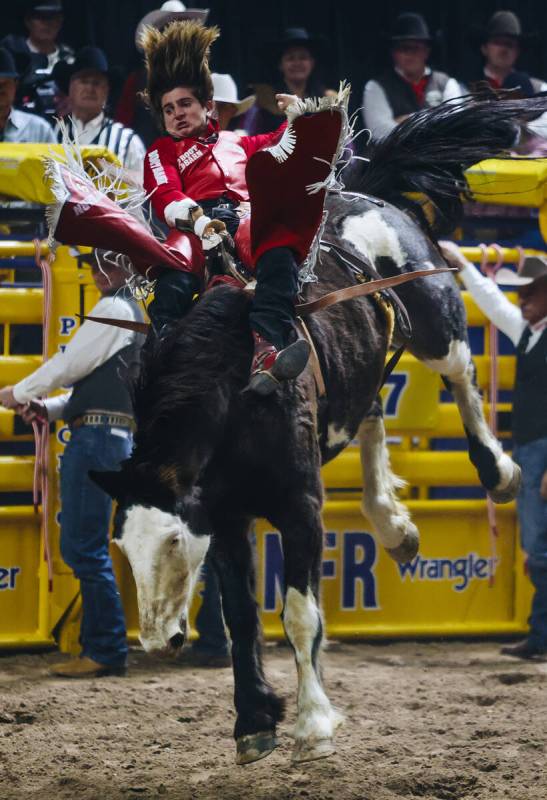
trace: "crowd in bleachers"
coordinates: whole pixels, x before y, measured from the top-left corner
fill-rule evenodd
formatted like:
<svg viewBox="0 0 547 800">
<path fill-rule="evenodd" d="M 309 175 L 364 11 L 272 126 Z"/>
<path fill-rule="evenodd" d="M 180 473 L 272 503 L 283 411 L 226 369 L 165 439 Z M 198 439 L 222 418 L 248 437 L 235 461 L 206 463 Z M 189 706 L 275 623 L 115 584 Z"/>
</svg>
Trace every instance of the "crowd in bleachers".
<svg viewBox="0 0 547 800">
<path fill-rule="evenodd" d="M 140 174 L 145 150 L 159 133 L 146 106 L 144 61 L 123 80 L 122 70 L 111 66 L 101 48 L 88 46 L 76 51 L 62 39 L 63 14 L 61 0 L 29 0 L 24 21 L 28 36 L 7 35 L 0 43 L 0 140 L 11 142 L 51 142 L 62 138 L 61 118 L 66 123 L 69 135 L 83 144 L 101 144 L 113 150 L 127 168 Z M 518 69 L 518 59 L 529 40 L 517 16 L 511 11 L 498 11 L 489 19 L 476 43 L 483 57 L 483 71 L 465 83 L 429 65 L 434 36 L 422 15 L 410 12 L 398 15 L 384 41 L 392 62 L 361 87 L 354 86 L 354 93 L 362 98 L 361 123 L 376 139 L 386 135 L 403 119 L 423 107 L 431 107 L 471 91 L 512 90 L 516 96 L 528 96 L 547 89 L 547 83 Z M 244 130 L 251 135 L 275 130 L 282 119 L 275 97 L 278 91 L 303 97 L 329 94 L 335 87 L 328 88 L 321 79 L 332 48 L 328 40 L 302 28 L 287 28 L 276 40 L 264 44 L 263 57 L 273 69 L 271 83 L 251 82 L 243 100 L 231 75 L 214 74 L 216 112 L 221 128 Z M 188 9 L 178 0 L 167 0 L 160 9 L 150 12 L 136 26 L 135 43 L 142 56 L 141 36 L 146 25 L 161 29 L 173 20 L 197 19 L 207 25 L 208 10 Z M 520 153 L 544 154 L 547 121 L 541 118 L 529 124 L 520 147 Z"/>
</svg>

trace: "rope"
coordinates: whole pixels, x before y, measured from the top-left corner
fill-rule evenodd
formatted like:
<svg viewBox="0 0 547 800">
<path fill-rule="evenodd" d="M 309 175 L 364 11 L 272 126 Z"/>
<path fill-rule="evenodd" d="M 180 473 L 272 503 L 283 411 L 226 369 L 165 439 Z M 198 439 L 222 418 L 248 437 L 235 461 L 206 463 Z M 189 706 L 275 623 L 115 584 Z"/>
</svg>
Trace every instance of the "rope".
<svg viewBox="0 0 547 800">
<path fill-rule="evenodd" d="M 490 370 L 489 375 L 489 401 L 490 405 L 489 420 L 489 428 L 493 436 L 497 438 L 498 431 L 497 416 L 498 386 L 499 379 L 498 370 L 499 338 L 497 327 L 490 321 L 489 329 Z M 491 557 L 489 572 L 489 586 L 494 587 L 494 567 L 497 556 L 497 540 L 499 535 L 497 526 L 496 509 L 493 500 L 487 495 L 487 515 L 489 527 Z M 485 275 L 495 282 L 495 275 L 504 263 L 504 256 L 502 248 L 496 244 L 491 245 L 499 257 L 493 265 L 488 260 L 487 255 L 488 249 L 486 245 L 481 242 L 480 247 L 482 254 L 480 269 Z M 521 248 L 521 260 L 523 257 L 523 252 Z"/>
<path fill-rule="evenodd" d="M 36 418 L 32 423 L 35 445 L 35 461 L 33 487 L 33 498 L 34 512 L 38 514 L 39 499 L 41 494 L 42 510 L 43 555 L 47 565 L 48 583 L 48 591 L 53 592 L 53 570 L 49 531 L 49 491 L 48 468 L 49 440 L 49 425 L 47 421 Z M 52 299 L 51 256 L 44 260 L 40 254 L 41 242 L 36 238 L 33 243 L 35 248 L 35 263 L 41 270 L 43 286 L 43 336 L 42 355 L 43 361 L 47 361 Z"/>
</svg>

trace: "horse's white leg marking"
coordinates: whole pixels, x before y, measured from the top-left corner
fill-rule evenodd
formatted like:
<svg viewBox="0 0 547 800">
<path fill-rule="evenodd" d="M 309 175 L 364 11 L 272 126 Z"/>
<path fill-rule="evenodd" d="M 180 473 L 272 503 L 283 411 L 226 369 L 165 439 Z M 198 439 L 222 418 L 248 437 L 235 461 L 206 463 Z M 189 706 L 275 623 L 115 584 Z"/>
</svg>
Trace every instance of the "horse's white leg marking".
<svg viewBox="0 0 547 800">
<path fill-rule="evenodd" d="M 294 731 L 297 747 L 296 756 L 299 748 L 304 744 L 311 746 L 322 740 L 331 740 L 336 727 L 343 721 L 341 715 L 332 708 L 319 680 L 313 658 L 320 654 L 314 652 L 318 646 L 318 637 L 321 637 L 322 625 L 320 612 L 311 589 L 304 595 L 293 587 L 289 587 L 286 594 L 283 615 L 283 621 L 286 634 L 294 649 L 298 675 L 298 716 Z"/>
<path fill-rule="evenodd" d="M 346 445 L 350 440 L 350 435 L 344 427 L 339 428 L 334 424 L 328 424 L 327 439 L 327 447 L 331 449 L 341 445 Z"/>
<path fill-rule="evenodd" d="M 418 531 L 411 519 L 409 511 L 397 498 L 396 489 L 404 485 L 404 481 L 397 477 L 391 469 L 383 419 L 380 415 L 365 417 L 358 431 L 363 478 L 363 497 L 362 510 L 372 523 L 383 545 L 396 560 L 407 560 L 416 554 L 419 541 Z"/>
<path fill-rule="evenodd" d="M 481 398 L 478 390 L 474 382 L 474 368 L 469 348 L 466 342 L 453 340 L 450 344 L 448 354 L 444 359 L 424 361 L 427 366 L 448 378 L 453 395 L 456 402 L 465 428 L 468 434 L 476 438 L 481 445 L 492 453 L 499 476 L 499 481 L 493 488 L 495 492 L 503 492 L 509 488 L 518 486 L 519 472 L 518 468 L 509 456 L 503 452 L 501 445 L 491 432 L 485 420 Z"/>
<path fill-rule="evenodd" d="M 359 252 L 374 263 L 375 259 L 382 256 L 391 258 L 398 267 L 402 267 L 408 260 L 407 255 L 403 250 L 396 230 L 385 221 L 378 210 L 372 209 L 360 215 L 350 216 L 344 220 L 342 232 L 343 238 L 350 241 Z"/>
</svg>

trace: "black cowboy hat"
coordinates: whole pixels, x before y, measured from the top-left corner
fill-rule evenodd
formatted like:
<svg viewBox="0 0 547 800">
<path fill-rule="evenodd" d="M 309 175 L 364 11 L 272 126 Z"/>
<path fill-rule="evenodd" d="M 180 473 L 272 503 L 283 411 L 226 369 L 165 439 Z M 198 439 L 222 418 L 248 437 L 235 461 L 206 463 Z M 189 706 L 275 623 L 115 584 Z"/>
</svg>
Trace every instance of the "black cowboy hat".
<svg viewBox="0 0 547 800">
<path fill-rule="evenodd" d="M 26 16 L 32 17 L 34 16 L 41 17 L 63 15 L 63 10 L 61 0 L 29 0 L 25 5 L 25 12 Z"/>
<path fill-rule="evenodd" d="M 0 78 L 11 78 L 16 79 L 20 76 L 17 70 L 14 58 L 10 51 L 5 48 L 0 48 Z"/>
<path fill-rule="evenodd" d="M 406 12 L 398 15 L 392 27 L 389 37 L 390 41 L 394 43 L 411 40 L 417 40 L 432 43 L 432 37 L 427 23 L 422 15 L 414 12 Z"/>
<path fill-rule="evenodd" d="M 112 83 L 119 80 L 120 76 L 117 70 L 110 69 L 107 58 L 103 50 L 97 47 L 90 46 L 86 46 L 76 53 L 73 63 L 69 64 L 63 61 L 58 61 L 52 72 L 52 76 L 55 81 L 63 93 L 68 94 L 71 79 L 79 72 L 88 71 L 94 71 L 99 72 L 106 76 L 111 84 Z"/>
<path fill-rule="evenodd" d="M 520 42 L 537 37 L 537 33 L 524 33 L 519 18 L 513 11 L 501 10 L 494 13 L 490 18 L 484 28 L 477 29 L 475 32 L 477 34 L 481 44 L 482 44 L 496 37 L 507 37 L 512 38 Z"/>
<path fill-rule="evenodd" d="M 289 27 L 284 30 L 281 36 L 277 39 L 269 42 L 267 46 L 269 50 L 270 57 L 276 61 L 278 61 L 286 50 L 292 47 L 299 46 L 307 48 L 315 59 L 320 59 L 326 54 L 327 48 L 327 42 L 324 37 L 311 35 L 305 28 L 295 27 Z"/>
</svg>

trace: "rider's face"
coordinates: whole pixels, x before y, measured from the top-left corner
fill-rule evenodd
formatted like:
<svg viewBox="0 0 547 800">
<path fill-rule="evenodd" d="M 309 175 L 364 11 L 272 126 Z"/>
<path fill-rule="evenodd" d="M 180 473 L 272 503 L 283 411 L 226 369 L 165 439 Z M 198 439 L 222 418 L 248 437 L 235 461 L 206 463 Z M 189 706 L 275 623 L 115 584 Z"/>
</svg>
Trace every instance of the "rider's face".
<svg viewBox="0 0 547 800">
<path fill-rule="evenodd" d="M 212 110 L 212 101 L 209 101 L 203 106 L 190 89 L 185 87 L 178 87 L 162 95 L 162 111 L 165 128 L 168 133 L 177 138 L 199 136 L 205 132 L 208 112 Z"/>
</svg>

